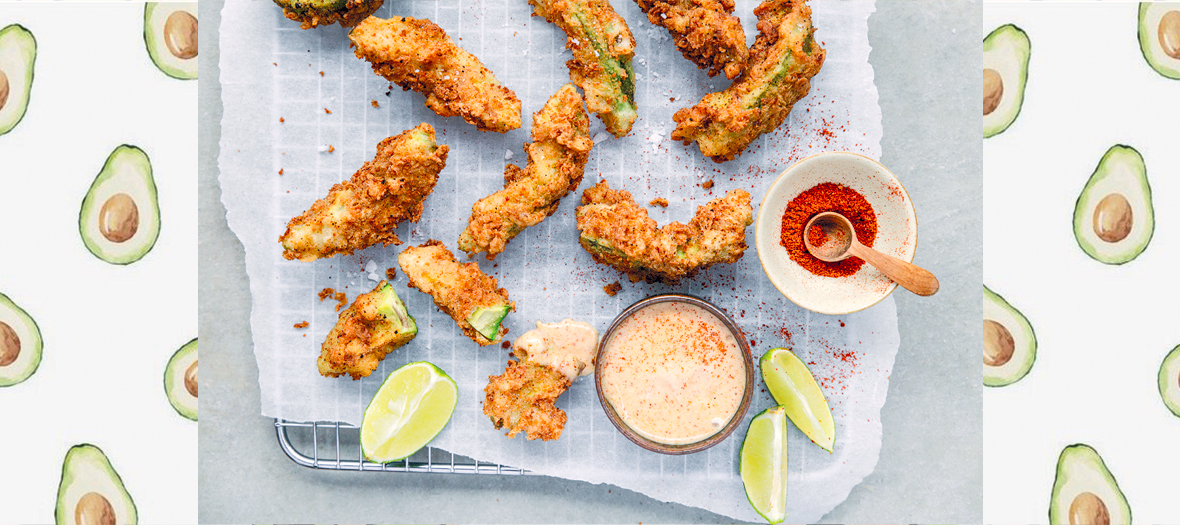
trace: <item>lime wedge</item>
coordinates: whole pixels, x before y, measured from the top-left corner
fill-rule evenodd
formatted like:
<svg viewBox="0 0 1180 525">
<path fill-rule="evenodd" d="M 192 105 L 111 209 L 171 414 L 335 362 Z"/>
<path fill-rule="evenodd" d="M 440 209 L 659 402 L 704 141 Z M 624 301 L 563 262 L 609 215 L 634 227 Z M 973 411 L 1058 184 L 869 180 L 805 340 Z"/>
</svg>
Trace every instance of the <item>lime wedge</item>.
<svg viewBox="0 0 1180 525">
<path fill-rule="evenodd" d="M 766 410 L 754 418 L 751 422 L 740 452 L 740 473 L 749 502 L 756 511 L 771 524 L 779 523 L 785 520 L 787 471 L 787 445 L 785 407 L 777 406 Z"/>
<path fill-rule="evenodd" d="M 777 348 L 769 351 L 760 358 L 760 363 L 763 379 L 777 403 L 786 409 L 786 414 L 795 425 L 801 430 L 815 443 L 828 452 L 832 452 L 835 435 L 833 418 L 822 391 L 805 364 L 789 350 L 784 348 Z"/>
<path fill-rule="evenodd" d="M 388 376 L 366 409 L 363 418 L 360 435 L 361 447 L 365 458 L 375 462 L 385 463 L 406 458 L 430 442 L 447 424 L 457 403 L 457 388 L 455 382 L 444 372 L 429 362 L 414 362 L 401 367 Z"/>
</svg>

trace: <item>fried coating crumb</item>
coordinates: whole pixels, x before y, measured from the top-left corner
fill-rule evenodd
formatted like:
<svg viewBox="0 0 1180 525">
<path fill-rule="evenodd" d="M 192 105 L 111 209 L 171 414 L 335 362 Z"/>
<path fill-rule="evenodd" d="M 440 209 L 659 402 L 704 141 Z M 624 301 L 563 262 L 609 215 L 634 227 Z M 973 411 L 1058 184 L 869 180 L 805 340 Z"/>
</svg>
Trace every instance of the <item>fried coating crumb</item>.
<svg viewBox="0 0 1180 525">
<path fill-rule="evenodd" d="M 432 296 L 436 305 L 445 313 L 452 317 L 464 334 L 481 346 L 499 343 L 508 330 L 502 323 L 495 338 L 490 340 L 477 331 L 467 319 L 478 308 L 494 308 L 507 306 L 509 312 L 515 309 L 515 303 L 510 300 L 506 290 L 498 287 L 497 279 L 483 273 L 475 262 L 459 264 L 452 253 L 439 241 L 432 239 L 419 246 L 406 248 L 398 256 L 398 263 L 408 280 L 408 285 Z"/>
<path fill-rule="evenodd" d="M 736 189 L 697 208 L 696 214 L 687 225 L 675 221 L 659 229 L 645 209 L 637 205 L 628 191 L 610 189 L 607 182 L 603 181 L 584 191 L 581 205 L 577 210 L 577 226 L 580 232 L 580 243 L 598 263 L 612 266 L 628 275 L 632 282 L 641 280 L 674 284 L 684 277 L 690 277 L 698 271 L 714 264 L 735 262 L 741 258 L 746 247 L 745 230 L 753 221 L 749 193 Z"/>
<path fill-rule="evenodd" d="M 404 17 L 385 19 L 370 17 L 359 24 L 349 35 L 357 57 L 369 61 L 375 73 L 399 85 L 405 90 L 412 89 L 425 95 L 427 106 L 442 117 L 459 116 L 480 130 L 504 133 L 521 126 L 521 103 L 513 91 L 501 85 L 490 70 L 473 55 L 456 45 L 443 29 L 429 20 Z"/>
<path fill-rule="evenodd" d="M 623 288 L 619 281 L 614 282 L 603 287 L 605 293 L 609 296 L 613 297 Z"/>
<path fill-rule="evenodd" d="M 733 159 L 758 137 L 775 129 L 784 122 L 796 102 L 806 96 L 810 89 L 810 79 L 818 73 L 825 59 L 825 52 L 814 38 L 814 28 L 811 23 L 811 10 L 803 0 L 765 0 L 755 9 L 760 33 L 751 49 L 746 69 L 726 90 L 705 95 L 695 107 L 679 109 L 673 117 L 678 125 L 671 135 L 672 139 L 687 142 L 696 141 L 701 153 L 719 163 Z"/>
<path fill-rule="evenodd" d="M 699 185 L 704 189 L 708 190 L 713 188 L 714 186 L 714 182 L 711 178 L 710 180 L 704 182 Z"/>
<path fill-rule="evenodd" d="M 372 107 L 376 108 L 380 108 L 378 101 L 374 99 L 375 100 L 371 100 L 371 103 Z"/>
<path fill-rule="evenodd" d="M 624 18 L 615 11 L 607 0 L 528 0 L 534 8 L 534 16 L 541 16 L 563 30 L 567 36 L 566 47 L 572 51 L 573 58 L 566 63 L 571 81 L 584 90 L 587 108 L 602 119 L 608 131 L 616 137 L 623 137 L 629 133 L 637 116 L 634 90 L 635 76 L 632 64 L 636 43 Z"/>
<path fill-rule="evenodd" d="M 474 203 L 468 225 L 459 238 L 459 248 L 471 256 L 484 251 L 488 260 L 492 260 L 505 249 L 507 243 L 526 228 L 537 224 L 556 211 L 562 197 L 575 190 L 581 182 L 593 142 L 589 136 L 589 121 L 583 106 L 583 100 L 572 84 L 566 84 L 550 97 L 542 109 L 534 114 L 532 130 L 532 144 L 526 144 L 527 164 L 524 170 L 510 163 L 505 169 L 505 188 L 481 199 Z"/>
<path fill-rule="evenodd" d="M 385 274 L 387 278 L 387 280 L 392 281 L 396 278 L 396 269 L 393 267 L 389 267 L 391 268 L 387 268 Z"/>
<path fill-rule="evenodd" d="M 507 349 L 511 347 L 511 342 L 509 341 L 503 341 L 501 344 L 501 348 L 503 349 Z"/>
<path fill-rule="evenodd" d="M 384 0 L 337 0 L 330 2 L 311 0 L 274 0 L 276 4 L 283 8 L 284 16 L 289 19 L 301 23 L 301 28 L 305 30 L 320 26 L 338 23 L 343 27 L 352 27 L 373 13 L 383 5 Z"/>
<path fill-rule="evenodd" d="M 669 203 L 666 198 L 657 198 L 650 201 L 648 205 L 664 207 L 669 207 Z"/>
<path fill-rule="evenodd" d="M 284 248 L 283 257 L 289 260 L 296 259 L 305 262 L 341 254 L 350 254 L 378 243 L 386 245 L 402 243 L 393 230 L 403 221 L 418 222 L 422 212 L 425 198 L 433 191 L 439 172 L 443 169 L 449 149 L 447 145 L 436 145 L 434 129 L 426 123 L 378 143 L 376 156 L 357 171 L 350 180 L 334 185 L 326 197 L 316 201 L 307 211 L 289 221 L 286 232 L 279 238 Z"/>
<path fill-rule="evenodd" d="M 306 328 L 310 325 L 307 321 L 303 321 L 293 325 L 293 327 L 299 329 Z"/>
<path fill-rule="evenodd" d="M 337 305 L 335 311 L 339 312 L 347 303 L 347 297 L 345 292 L 336 292 L 333 288 L 327 287 L 317 294 L 321 302 L 328 298 L 333 298 L 337 301 Z"/>
<path fill-rule="evenodd" d="M 731 80 L 743 71 L 749 54 L 746 44 L 746 38 L 739 19 L 732 15 L 734 4 L 733 0 L 634 0 L 646 14 L 651 23 L 666 28 L 675 41 L 677 47 L 685 58 L 695 63 L 699 69 L 708 69 L 707 74 L 711 77 L 723 72 Z"/>
<path fill-rule="evenodd" d="M 391 308 L 382 309 L 389 302 L 388 295 L 393 293 L 387 282 L 382 281 L 372 291 L 358 296 L 352 305 L 340 314 L 338 322 L 329 333 L 323 345 L 317 363 L 318 370 L 324 377 L 336 377 L 345 374 L 356 380 L 371 374 L 387 354 L 409 342 L 417 335 L 417 328 L 406 312 Z"/>
<path fill-rule="evenodd" d="M 507 429 L 506 435 L 512 438 L 523 431 L 527 439 L 555 440 L 560 437 L 568 416 L 554 404 L 556 399 L 570 387 L 571 381 L 563 374 L 548 367 L 525 361 L 508 360 L 505 372 L 498 376 L 489 376 L 483 410 L 490 419 L 496 429 Z"/>
</svg>

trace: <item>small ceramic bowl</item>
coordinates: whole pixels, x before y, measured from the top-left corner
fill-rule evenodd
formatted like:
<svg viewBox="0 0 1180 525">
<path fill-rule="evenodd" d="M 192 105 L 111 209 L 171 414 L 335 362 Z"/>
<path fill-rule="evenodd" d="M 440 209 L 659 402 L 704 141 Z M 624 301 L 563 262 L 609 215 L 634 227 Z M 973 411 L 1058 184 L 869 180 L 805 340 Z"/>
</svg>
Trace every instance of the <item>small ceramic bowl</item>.
<svg viewBox="0 0 1180 525">
<path fill-rule="evenodd" d="M 698 452 L 709 448 L 725 440 L 740 424 L 749 408 L 755 386 L 755 367 L 746 337 L 736 323 L 718 307 L 702 299 L 690 295 L 678 294 L 664 294 L 648 297 L 635 303 L 619 314 L 605 332 L 599 343 L 596 356 L 594 380 L 599 401 L 607 416 L 620 433 L 641 447 L 650 451 L 672 455 L 680 455 Z M 718 318 L 727 329 L 733 334 L 742 354 L 745 371 L 743 395 L 738 409 L 728 422 L 720 431 L 698 442 L 679 445 L 671 445 L 652 441 L 636 433 L 624 422 L 604 395 L 600 372 L 604 361 L 605 349 L 622 322 L 636 312 L 649 306 L 664 302 L 673 302 L 686 303 L 703 309 Z"/>
<path fill-rule="evenodd" d="M 818 313 L 839 315 L 863 310 L 882 300 L 894 290 L 896 284 L 867 263 L 853 275 L 842 277 L 827 277 L 816 275 L 794 261 L 780 243 L 782 218 L 789 202 L 801 193 L 819 184 L 829 182 L 849 187 L 864 196 L 875 212 L 878 232 L 872 248 L 906 261 L 913 261 L 917 239 L 917 219 L 908 193 L 892 173 L 878 162 L 858 154 L 846 152 L 820 153 L 799 161 L 781 174 L 770 186 L 759 209 L 755 231 L 755 242 L 760 262 L 771 283 L 784 295 L 799 306 Z"/>
</svg>

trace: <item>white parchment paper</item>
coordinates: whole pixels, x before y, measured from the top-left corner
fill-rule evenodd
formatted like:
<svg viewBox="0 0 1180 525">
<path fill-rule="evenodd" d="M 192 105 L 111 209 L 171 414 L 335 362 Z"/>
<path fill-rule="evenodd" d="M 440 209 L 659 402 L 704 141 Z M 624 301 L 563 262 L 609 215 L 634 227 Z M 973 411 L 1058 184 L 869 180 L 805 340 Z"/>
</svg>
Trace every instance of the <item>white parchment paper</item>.
<svg viewBox="0 0 1180 525">
<path fill-rule="evenodd" d="M 407 287 L 400 271 L 393 284 L 420 326 L 417 338 L 385 359 L 373 375 L 360 381 L 320 377 L 314 364 L 320 345 L 337 318 L 333 300 L 320 303 L 315 294 L 326 286 L 347 293 L 349 301 L 372 288 L 396 262 L 397 247 L 373 247 L 351 256 L 304 263 L 283 260 L 278 239 L 288 221 L 371 158 L 379 140 L 426 121 L 435 127 L 439 141 L 452 149 L 420 223 L 403 225 L 397 232 L 409 244 L 438 238 L 465 260 L 455 245 L 474 201 L 502 187 L 504 165 L 522 162 L 532 115 L 568 78 L 564 33 L 531 13 L 527 2 L 389 2 L 376 15 L 426 17 L 438 23 L 463 47 L 480 58 L 524 103 L 524 127 L 506 134 L 482 133 L 458 118 L 440 118 L 423 106 L 424 96 L 392 87 L 350 52 L 346 32 L 337 26 L 303 32 L 270 2 L 233 0 L 225 4 L 220 34 L 223 105 L 220 177 L 229 224 L 244 244 L 253 302 L 251 324 L 262 395 L 262 415 L 292 420 L 360 422 L 364 406 L 388 374 L 408 361 L 431 360 L 459 384 L 460 400 L 451 422 L 431 445 L 458 454 L 565 478 L 607 483 L 744 520 L 760 520 L 746 501 L 736 463 L 745 425 L 724 443 L 699 454 L 672 457 L 646 452 L 619 435 L 601 410 L 591 379 L 581 377 L 557 403 L 570 417 L 560 441 L 538 442 L 505 438 L 481 412 L 487 376 L 502 373 L 509 351 L 496 346 L 477 348 L 426 295 Z M 750 227 L 749 250 L 737 264 L 714 267 L 677 286 L 633 284 L 615 270 L 595 264 L 578 244 L 574 212 L 582 190 L 602 179 L 631 192 L 640 204 L 664 196 L 671 206 L 648 208 L 659 224 L 688 220 L 697 206 L 736 187 L 750 191 L 756 208 L 772 179 L 800 158 L 824 151 L 849 150 L 880 158 L 881 114 L 868 57 L 867 18 L 874 9 L 872 2 L 812 2 L 818 38 L 827 50 L 826 64 L 784 126 L 754 143 L 740 159 L 720 165 L 668 137 L 674 112 L 729 84 L 723 77 L 710 78 L 681 56 L 664 29 L 651 25 L 632 1 L 614 1 L 638 40 L 636 59 L 638 119 L 629 137 L 610 139 L 595 116 L 591 117 L 596 142 L 580 190 L 564 199 L 556 214 L 515 238 L 494 262 L 478 259 L 482 270 L 497 277 L 518 307 L 506 320 L 511 340 L 540 321 L 572 317 L 605 329 L 620 310 L 642 297 L 669 291 L 695 294 L 727 309 L 753 341 L 755 358 L 774 346 L 792 346 L 823 384 L 837 424 L 836 453 L 823 452 L 793 427 L 790 432 L 789 522 L 815 522 L 836 506 L 876 466 L 881 440 L 880 414 L 899 342 L 893 298 L 846 317 L 815 315 L 790 303 L 772 287 L 759 266 Z M 737 3 L 749 40 L 754 34 L 753 1 Z M 773 403 L 762 389 L 756 394 L 746 421 Z M 617 280 L 624 284 L 617 297 L 606 296 L 602 287 Z M 699 186 L 710 179 L 716 184 L 710 191 Z"/>
</svg>

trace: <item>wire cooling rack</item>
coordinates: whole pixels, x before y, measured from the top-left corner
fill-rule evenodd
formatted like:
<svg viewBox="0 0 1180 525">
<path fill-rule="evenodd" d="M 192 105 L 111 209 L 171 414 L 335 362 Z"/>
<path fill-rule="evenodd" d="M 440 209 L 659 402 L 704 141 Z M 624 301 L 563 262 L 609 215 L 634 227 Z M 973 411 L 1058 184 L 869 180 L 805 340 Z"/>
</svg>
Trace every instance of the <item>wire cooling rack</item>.
<svg viewBox="0 0 1180 525">
<path fill-rule="evenodd" d="M 360 430 L 358 426 L 337 422 L 293 422 L 275 418 L 277 439 L 280 447 L 287 456 L 299 465 L 311 468 L 330 470 L 389 472 L 473 474 L 516 475 L 533 475 L 530 471 L 493 463 L 484 462 L 431 447 L 425 447 L 404 460 L 385 464 L 365 460 L 360 449 Z"/>
</svg>

